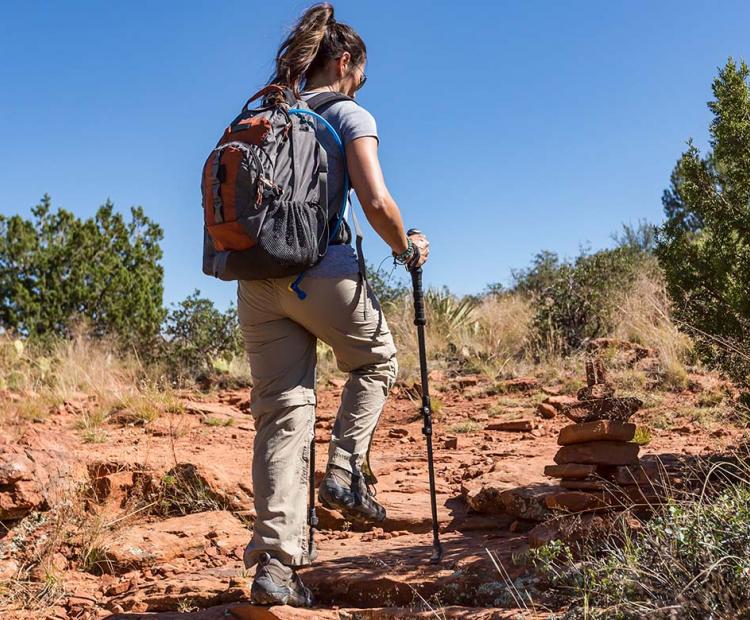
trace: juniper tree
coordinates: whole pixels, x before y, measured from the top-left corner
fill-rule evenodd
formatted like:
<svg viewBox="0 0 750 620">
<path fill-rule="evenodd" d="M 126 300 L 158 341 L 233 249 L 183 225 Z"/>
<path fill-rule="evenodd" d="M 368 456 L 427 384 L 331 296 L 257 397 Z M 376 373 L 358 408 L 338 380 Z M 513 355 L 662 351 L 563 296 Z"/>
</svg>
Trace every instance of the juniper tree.
<svg viewBox="0 0 750 620">
<path fill-rule="evenodd" d="M 677 163 L 671 176 L 671 187 L 662 195 L 666 219 L 660 230 L 657 254 L 666 275 L 670 294 L 675 301 L 677 315 L 698 339 L 702 352 L 709 358 L 721 362 L 739 378 L 747 379 L 750 368 L 750 238 L 750 90 L 748 65 L 744 62 L 737 63 L 730 58 L 713 82 L 714 99 L 707 104 L 713 115 L 710 127 L 710 149 L 703 157 L 691 140 Z"/>
<path fill-rule="evenodd" d="M 159 243 L 162 238 L 162 229 L 147 217 L 140 207 L 131 208 L 129 221 L 115 211 L 112 202 L 107 200 L 92 218 L 82 219 L 63 209 L 53 211 L 50 197 L 46 193 L 40 203 L 32 209 L 32 220 L 18 215 L 8 217 L 0 215 L 0 326 L 32 337 L 67 336 L 75 323 L 85 320 L 94 335 L 115 335 L 121 342 L 140 347 L 149 344 L 158 333 L 165 314 L 162 304 L 163 284 L 162 252 Z"/>
</svg>

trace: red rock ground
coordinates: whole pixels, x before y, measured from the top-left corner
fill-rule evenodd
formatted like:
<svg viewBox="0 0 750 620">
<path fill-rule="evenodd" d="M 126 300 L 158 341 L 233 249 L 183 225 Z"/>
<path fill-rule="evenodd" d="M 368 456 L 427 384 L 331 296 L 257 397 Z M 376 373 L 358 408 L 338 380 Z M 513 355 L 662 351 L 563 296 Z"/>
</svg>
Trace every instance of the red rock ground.
<svg viewBox="0 0 750 620">
<path fill-rule="evenodd" d="M 318 610 L 257 609 L 243 604 L 250 587 L 240 557 L 250 534 L 246 526 L 252 519 L 251 457 L 254 432 L 247 406 L 248 392 L 184 393 L 185 412 L 169 413 L 146 425 L 106 423 L 104 443 L 83 443 L 76 427 L 80 406 L 63 407 L 39 424 L 6 429 L 0 451 L 7 464 L 0 474 L 8 478 L 8 463 L 27 454 L 50 479 L 76 481 L 88 488 L 86 515 L 99 514 L 88 567 L 81 561 L 82 536 L 62 538 L 57 551 L 42 569 L 34 567 L 34 550 L 49 542 L 56 530 L 52 523 L 13 522 L 0 540 L 0 574 L 15 575 L 16 596 L 7 597 L 1 618 L 209 619 L 214 618 L 481 618 L 548 617 L 549 611 L 514 597 L 515 588 L 522 589 L 529 576 L 513 557 L 527 549 L 529 522 L 502 511 L 481 515 L 470 511 L 466 500 L 483 488 L 505 489 L 552 482 L 542 474 L 557 450 L 557 432 L 569 422 L 560 416 L 547 420 L 535 415 L 535 406 L 544 396 L 538 387 L 501 395 L 486 395 L 489 385 L 470 377 L 452 381 L 435 374 L 435 386 L 440 404 L 435 423 L 438 504 L 445 557 L 437 567 L 427 563 L 431 552 L 430 514 L 425 451 L 416 401 L 402 388 L 389 400 L 376 434 L 372 455 L 373 468 L 379 479 L 378 496 L 389 514 L 381 529 L 356 531 L 338 515 L 320 508 L 319 560 L 300 574 L 320 601 Z M 713 432 L 677 419 L 674 431 L 652 429 L 652 441 L 640 454 L 700 454 L 718 450 L 735 439 L 740 431 L 725 425 Z M 193 504 L 198 513 L 170 516 L 158 515 L 164 475 L 178 464 L 190 464 L 207 485 Z M 319 395 L 317 474 L 323 476 L 327 441 L 341 388 L 328 386 Z M 482 430 L 487 424 L 518 417 L 537 422 L 531 433 Z M 73 488 L 60 484 L 42 500 L 27 501 L 57 506 Z M 38 585 L 54 573 L 60 596 L 41 597 Z M 675 403 L 698 397 L 694 393 L 668 394 L 659 407 L 669 413 Z M 37 592 L 37 610 L 20 610 L 21 591 Z M 11 486 L 0 486 L 10 503 L 26 501 Z M 75 507 L 41 514 L 76 513 Z M 38 471 L 27 484 L 40 483 Z M 500 575 L 489 554 L 506 573 Z"/>
</svg>

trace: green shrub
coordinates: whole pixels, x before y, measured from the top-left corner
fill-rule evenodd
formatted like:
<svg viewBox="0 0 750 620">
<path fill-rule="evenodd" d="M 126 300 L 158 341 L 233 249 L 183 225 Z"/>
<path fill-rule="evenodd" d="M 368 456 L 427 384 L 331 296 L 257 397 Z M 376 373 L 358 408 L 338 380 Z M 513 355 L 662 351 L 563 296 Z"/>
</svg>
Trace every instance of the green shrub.
<svg viewBox="0 0 750 620">
<path fill-rule="evenodd" d="M 583 252 L 572 261 L 561 261 L 556 254 L 549 252 L 539 253 L 530 268 L 514 273 L 515 284 L 514 290 L 528 294 L 533 298 L 535 313 L 532 323 L 532 331 L 538 348 L 546 351 L 568 354 L 581 346 L 586 339 L 607 335 L 616 325 L 614 314 L 619 296 L 634 283 L 639 273 L 654 268 L 653 260 L 647 253 L 628 245 L 593 253 Z"/>
<path fill-rule="evenodd" d="M 677 163 L 671 177 L 671 186 L 662 197 L 667 220 L 660 230 L 657 254 L 666 275 L 670 294 L 675 300 L 679 318 L 696 339 L 698 353 L 710 362 L 718 364 L 742 382 L 750 382 L 750 299 L 750 146 L 750 70 L 744 62 L 737 64 L 730 58 L 713 83 L 714 100 L 707 104 L 714 116 L 710 126 L 710 150 L 704 157 L 691 142 Z"/>
<path fill-rule="evenodd" d="M 387 269 L 379 268 L 367 264 L 367 278 L 371 288 L 382 305 L 386 305 L 394 303 L 404 296 L 409 294 L 410 290 L 406 284 L 403 276 L 404 270 L 402 266 L 395 269 L 391 266 Z"/>
<path fill-rule="evenodd" d="M 536 565 L 553 590 L 571 604 L 567 618 L 584 617 L 582 609 L 586 605 L 588 618 L 745 618 L 750 607 L 750 486 L 744 481 L 723 487 L 717 494 L 695 495 L 681 502 L 673 500 L 654 518 L 643 524 L 640 531 L 622 530 L 619 536 L 590 541 L 576 551 L 558 541 L 532 554 Z M 731 470 L 724 464 L 727 477 L 747 478 L 747 467 Z"/>
<path fill-rule="evenodd" d="M 210 300 L 201 297 L 198 290 L 178 304 L 169 312 L 163 330 L 165 338 L 163 357 L 172 376 L 178 378 L 193 377 L 214 373 L 218 361 L 230 362 L 232 358 L 242 353 L 243 347 L 236 309 L 232 306 L 224 312 L 219 311 Z"/>
<path fill-rule="evenodd" d="M 159 243 L 162 238 L 162 229 L 147 217 L 140 207 L 132 208 L 130 222 L 115 211 L 109 199 L 92 218 L 82 220 L 62 208 L 53 213 L 50 198 L 46 193 L 41 203 L 32 209 L 33 221 L 17 216 L 0 216 L 0 327 L 25 336 L 49 338 L 69 336 L 74 325 L 84 318 L 94 336 L 113 335 L 123 344 L 142 350 L 149 348 L 158 333 L 164 314 L 162 303 L 163 282 L 162 253 Z"/>
</svg>

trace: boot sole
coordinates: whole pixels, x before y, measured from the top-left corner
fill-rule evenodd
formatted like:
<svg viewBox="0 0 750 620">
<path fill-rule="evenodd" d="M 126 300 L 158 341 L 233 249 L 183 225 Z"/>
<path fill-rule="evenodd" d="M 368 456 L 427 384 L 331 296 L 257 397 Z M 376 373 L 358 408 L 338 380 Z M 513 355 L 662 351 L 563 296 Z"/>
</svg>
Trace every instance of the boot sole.
<svg viewBox="0 0 750 620">
<path fill-rule="evenodd" d="M 275 593 L 264 590 L 251 588 L 251 602 L 256 605 L 263 606 L 270 606 L 287 605 L 299 608 L 310 608 L 313 604 L 313 600 L 302 602 L 293 600 L 293 595 L 287 592 L 283 593 Z"/>
<path fill-rule="evenodd" d="M 344 505 L 335 504 L 322 497 L 319 494 L 318 498 L 322 505 L 326 508 L 340 512 L 346 520 L 360 524 L 367 525 L 372 525 L 382 523 L 386 518 L 386 514 L 380 519 L 369 517 L 360 512 L 351 509 Z"/>
<path fill-rule="evenodd" d="M 262 592 L 251 592 L 251 602 L 256 605 L 264 606 L 287 605 L 288 596 L 278 597 L 270 593 Z"/>
</svg>

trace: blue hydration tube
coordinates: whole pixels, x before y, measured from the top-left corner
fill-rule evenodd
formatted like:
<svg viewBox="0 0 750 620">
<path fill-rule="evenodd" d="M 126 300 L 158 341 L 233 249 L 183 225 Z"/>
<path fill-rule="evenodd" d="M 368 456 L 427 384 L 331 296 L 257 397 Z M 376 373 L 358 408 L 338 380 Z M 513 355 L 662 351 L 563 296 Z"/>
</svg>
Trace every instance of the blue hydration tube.
<svg viewBox="0 0 750 620">
<path fill-rule="evenodd" d="M 344 169 L 343 200 L 339 211 L 337 223 L 329 235 L 329 242 L 335 238 L 340 228 L 344 218 L 348 201 L 350 186 L 347 168 L 345 158 L 345 151 L 343 143 L 340 137 L 332 125 L 322 116 L 308 109 L 294 108 L 288 110 L 289 114 L 306 115 L 310 116 L 321 122 L 326 129 L 330 132 L 339 148 L 344 158 Z M 306 294 L 299 286 L 304 276 L 305 272 L 301 272 L 297 277 L 289 286 L 289 290 L 293 291 L 301 301 L 306 298 Z"/>
</svg>

